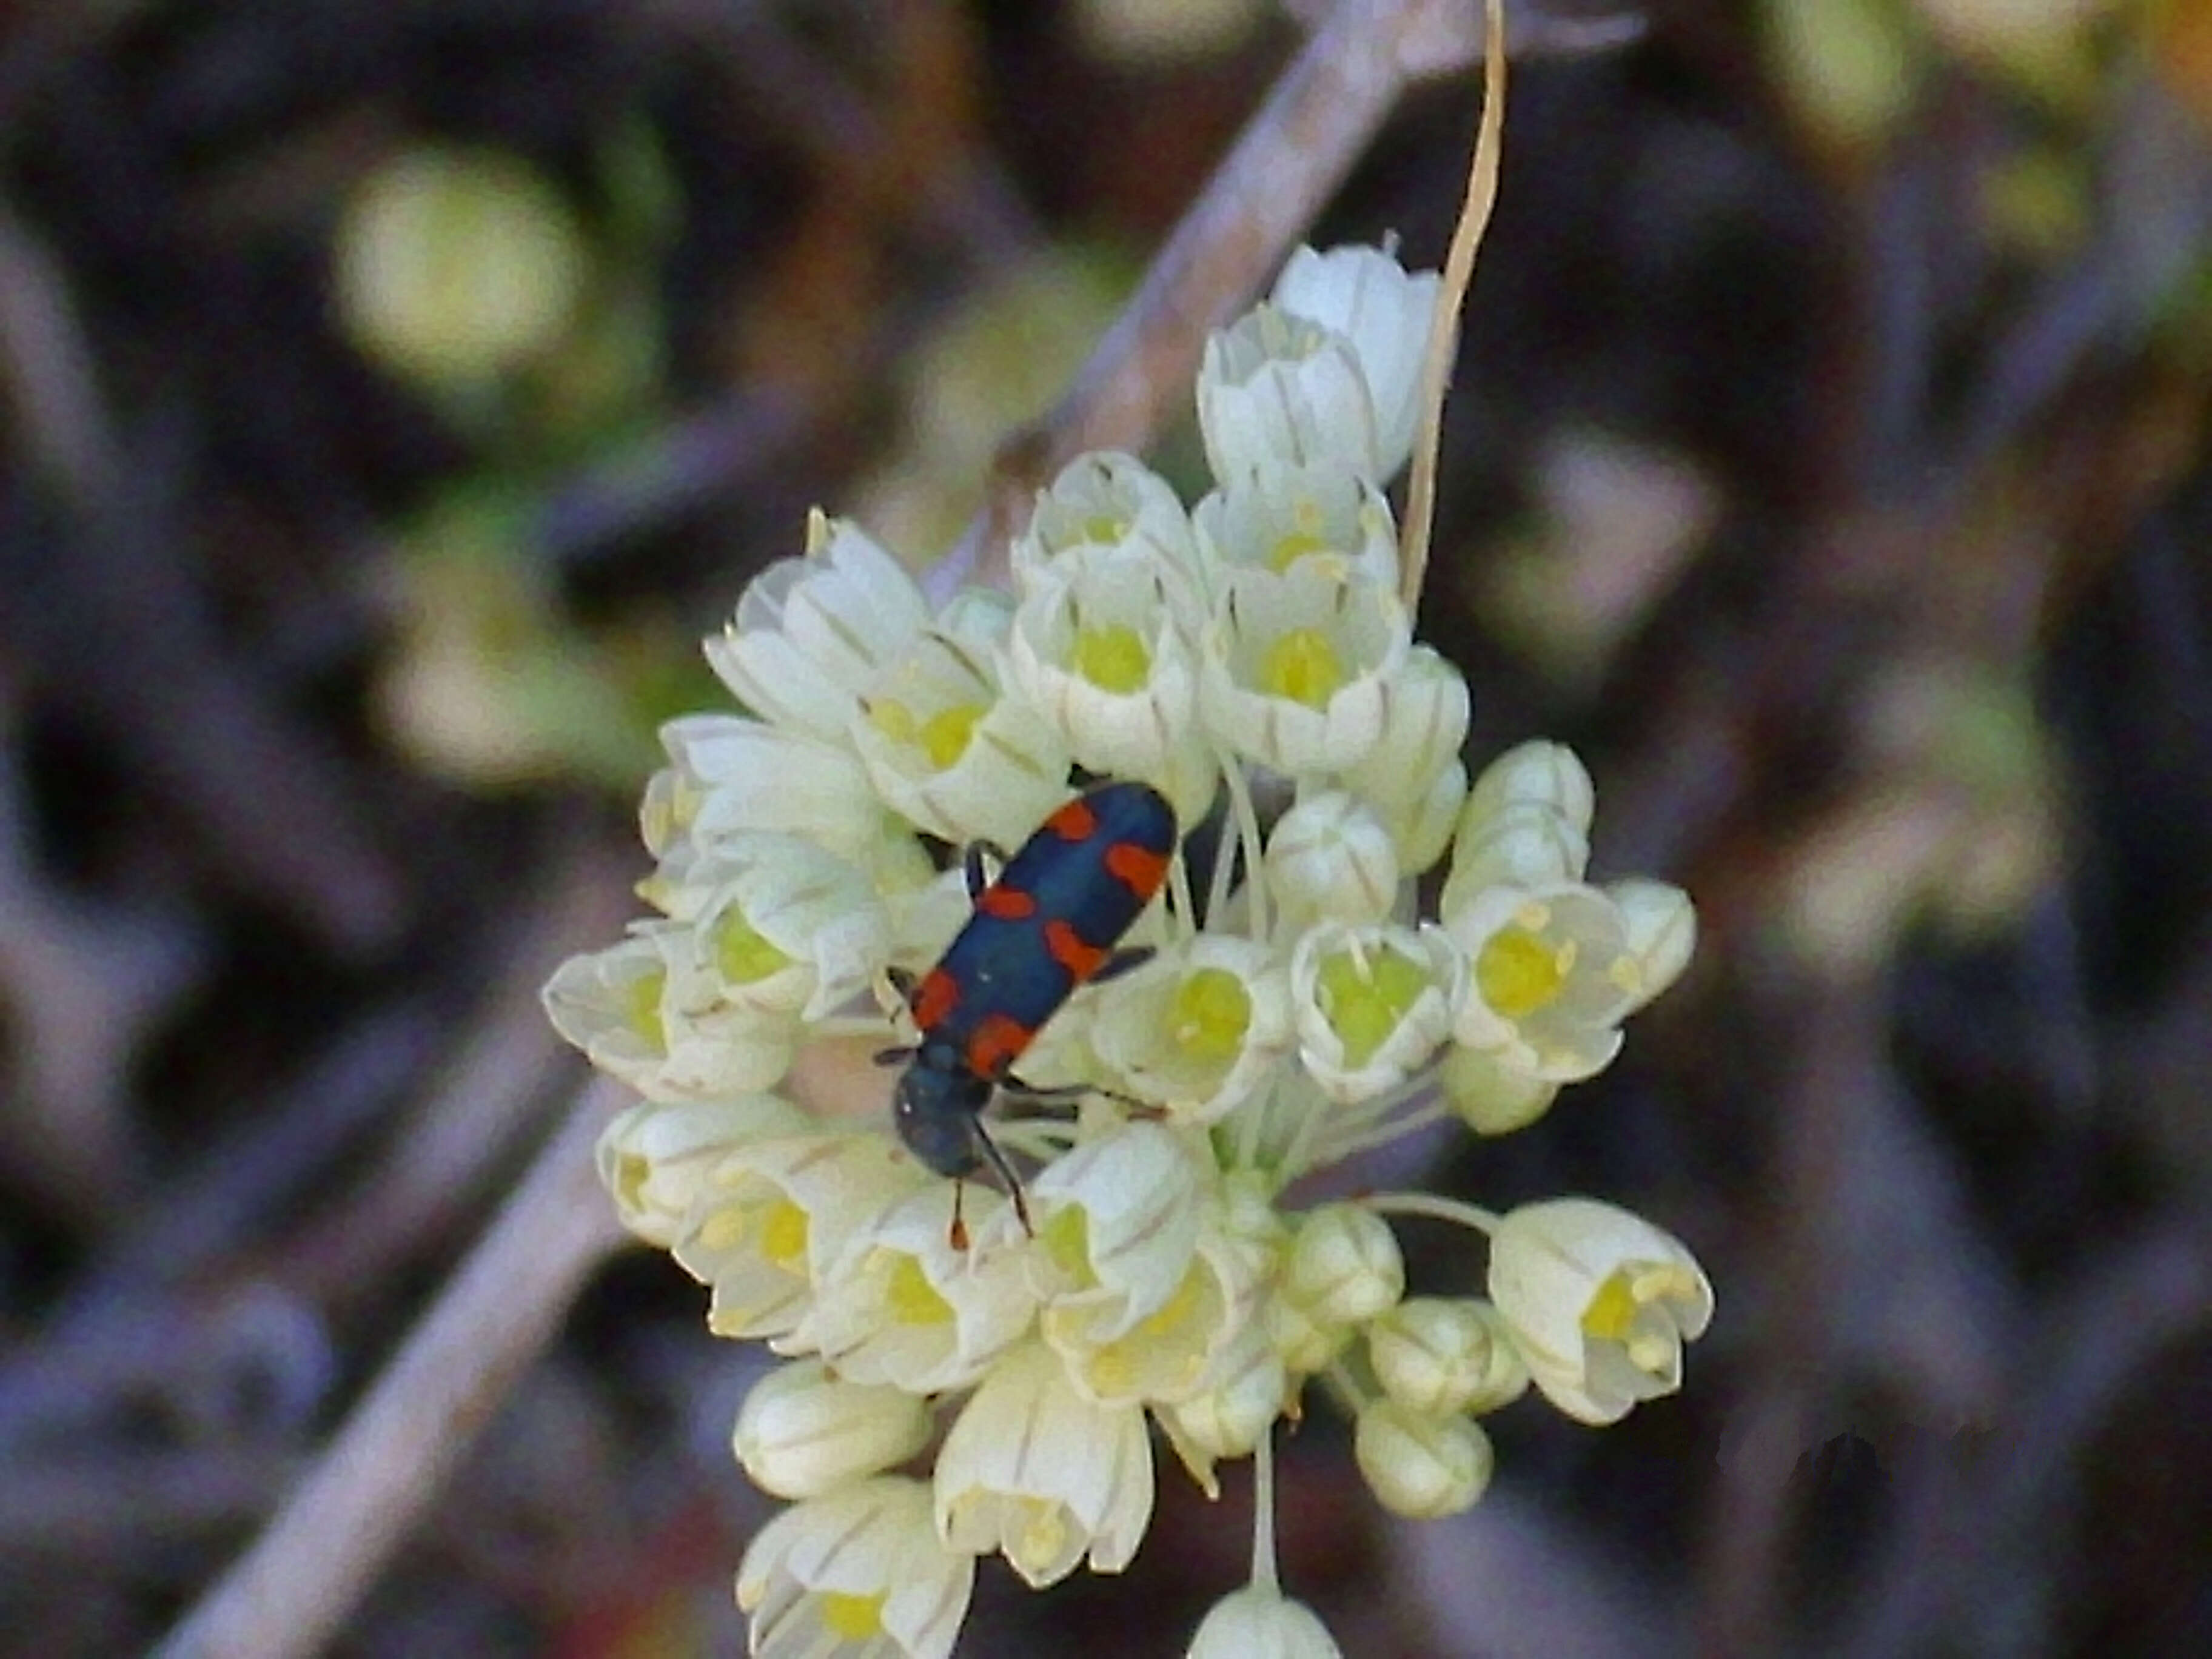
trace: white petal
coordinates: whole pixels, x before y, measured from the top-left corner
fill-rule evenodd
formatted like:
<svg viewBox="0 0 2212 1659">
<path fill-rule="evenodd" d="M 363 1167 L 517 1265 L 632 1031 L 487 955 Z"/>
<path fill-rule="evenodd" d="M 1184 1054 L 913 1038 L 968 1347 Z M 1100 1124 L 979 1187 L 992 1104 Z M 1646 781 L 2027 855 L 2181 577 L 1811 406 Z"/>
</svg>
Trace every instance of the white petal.
<svg viewBox="0 0 2212 1659">
<path fill-rule="evenodd" d="M 749 1544 L 737 1577 L 737 1600 L 751 1619 L 750 1652 L 758 1659 L 817 1659 L 825 1653 L 850 1650 L 891 1659 L 949 1659 L 972 1593 L 974 1560 L 940 1545 L 931 1516 L 928 1489 L 915 1480 L 880 1476 L 796 1505 L 770 1521 Z M 853 1629 L 863 1619 L 874 1627 L 864 1635 Z"/>
<path fill-rule="evenodd" d="M 1209 465 L 1217 481 L 1229 483 L 1272 463 L 1334 462 L 1378 484 L 1383 480 L 1370 392 L 1349 341 L 1333 332 L 1264 304 L 1207 340 L 1196 390 L 1200 423 Z"/>
<path fill-rule="evenodd" d="M 724 635 L 707 641 L 706 654 L 715 672 L 750 710 L 778 724 L 830 743 L 842 742 L 853 702 L 874 672 L 930 623 L 928 605 L 917 585 L 900 563 L 848 520 L 830 520 L 817 510 L 810 517 L 807 556 L 774 562 L 749 585 Z"/>
<path fill-rule="evenodd" d="M 1054 1583 L 1085 1559 L 1093 1571 L 1121 1571 L 1133 1558 L 1149 1522 L 1154 1494 L 1152 1456 L 1143 1411 L 1138 1406 L 1100 1407 L 1085 1401 L 1069 1383 L 1059 1358 L 1041 1344 L 1012 1352 L 981 1382 L 948 1434 L 938 1458 L 934 1480 L 936 1517 L 940 1534 L 953 1549 L 980 1553 L 998 1549 L 1032 1589 Z"/>
<path fill-rule="evenodd" d="M 1319 254 L 1308 246 L 1294 251 L 1270 297 L 1277 307 L 1332 330 L 1349 339 L 1369 389 L 1375 413 L 1378 480 L 1388 480 L 1408 459 L 1423 403 L 1422 368 L 1441 282 L 1436 272 L 1407 273 L 1391 255 L 1374 247 L 1347 245 Z"/>
</svg>

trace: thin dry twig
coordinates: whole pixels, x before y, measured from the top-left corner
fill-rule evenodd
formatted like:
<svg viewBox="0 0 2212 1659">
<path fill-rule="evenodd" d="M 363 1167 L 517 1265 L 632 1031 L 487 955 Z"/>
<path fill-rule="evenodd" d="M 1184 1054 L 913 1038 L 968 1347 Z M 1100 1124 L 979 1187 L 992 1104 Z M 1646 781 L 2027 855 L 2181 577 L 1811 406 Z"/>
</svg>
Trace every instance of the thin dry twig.
<svg viewBox="0 0 2212 1659">
<path fill-rule="evenodd" d="M 423 1240 L 460 1237 L 455 1223 L 489 1183 L 510 1170 L 574 1056 L 546 1023 L 539 993 L 545 963 L 619 928 L 624 890 L 610 857 L 578 855 L 546 874 L 542 903 L 501 951 L 501 964 L 465 1040 L 454 1047 L 388 1138 L 377 1164 L 347 1199 L 331 1205 L 286 1244 L 287 1280 L 323 1307 L 335 1307 L 423 1255 Z"/>
<path fill-rule="evenodd" d="M 127 433 L 101 398 L 88 324 L 58 266 L 37 239 L 0 205 L 0 396 L 24 452 L 70 510 L 66 530 L 34 582 L 14 581 L 15 609 L 0 615 L 0 647 L 33 666 L 58 702 L 73 707 L 110 749 L 180 809 L 234 883 L 283 907 L 344 954 L 371 956 L 396 939 L 410 901 L 392 860 L 346 809 L 351 780 L 340 757 L 246 670 L 174 548 L 186 533 L 177 499 L 190 457 L 185 428 L 172 419 L 149 420 Z M 127 675 L 98 672 L 109 662 L 129 662 Z"/>
<path fill-rule="evenodd" d="M 1507 74 L 1503 0 L 1485 0 L 1484 101 L 1464 198 L 1443 269 L 1424 364 L 1424 414 L 1416 439 L 1401 537 L 1401 595 L 1409 611 L 1417 610 L 1424 583 L 1433 523 L 1443 407 L 1458 344 L 1461 313 L 1476 258 L 1495 205 L 1498 186 Z"/>
<path fill-rule="evenodd" d="M 325 1454 L 258 1540 L 156 1650 L 158 1659 L 277 1659 L 314 1652 L 329 1640 L 525 1368 L 535 1358 L 583 1279 L 621 1243 L 623 1236 L 597 1181 L 591 1147 L 623 1091 L 604 1080 L 583 1091 L 511 1200 Z"/>
</svg>

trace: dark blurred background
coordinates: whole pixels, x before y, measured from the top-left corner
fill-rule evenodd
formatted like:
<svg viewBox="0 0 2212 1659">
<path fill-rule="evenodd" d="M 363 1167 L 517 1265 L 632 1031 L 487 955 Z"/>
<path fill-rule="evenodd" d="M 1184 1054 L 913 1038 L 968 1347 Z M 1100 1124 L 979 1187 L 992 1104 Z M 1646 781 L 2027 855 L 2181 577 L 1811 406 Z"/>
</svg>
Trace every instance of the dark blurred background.
<svg viewBox="0 0 2212 1659">
<path fill-rule="evenodd" d="M 24 0 L 0 27 L 0 1652 L 51 1659 L 142 1651 L 234 1557 L 432 1300 L 582 1075 L 537 1013 L 535 989 L 563 953 L 613 939 L 646 864 L 632 817 L 659 718 L 720 702 L 696 652 L 753 571 L 797 550 L 810 504 L 854 514 L 918 563 L 957 538 L 1003 438 L 1055 398 L 1300 38 L 1262 0 Z M 1720 1297 L 1682 1394 L 1599 1434 L 1526 1402 L 1495 1419 L 1499 1479 L 1458 1522 L 1387 1522 L 1318 1409 L 1284 1452 L 1285 1571 L 1356 1659 L 1401 1655 L 2167 1655 L 2212 1643 L 2212 9 L 2196 0 L 1651 0 L 1634 45 L 1534 55 L 1516 70 L 1501 203 L 1470 301 L 1424 625 L 1475 686 L 1472 763 L 1537 733 L 1573 742 L 1599 782 L 1598 870 L 1663 874 L 1697 896 L 1705 933 L 1689 978 L 1634 1024 L 1625 1060 L 1518 1137 L 1438 1141 L 1439 1182 L 1492 1205 L 1582 1190 L 1633 1206 L 1697 1248 Z M 726 1446 L 754 1357 L 706 1336 L 697 1288 L 642 1251 L 601 1272 L 358 1610 L 339 1652 L 647 1657 L 732 1650 L 729 1576 L 762 1515 Z M 1247 1486 L 1209 1506 L 1171 1470 L 1134 1573 L 1031 1597 L 987 1565 L 963 1652 L 1173 1653 L 1248 1556 Z M 1477 93 L 1463 75 L 1405 98 L 1313 238 L 1401 236 L 1410 263 L 1440 259 L 1462 182 Z M 1421 1286 L 1471 1288 L 1480 1263 L 1413 1232 Z M 1187 430 L 1154 452 L 1194 478 Z"/>
</svg>

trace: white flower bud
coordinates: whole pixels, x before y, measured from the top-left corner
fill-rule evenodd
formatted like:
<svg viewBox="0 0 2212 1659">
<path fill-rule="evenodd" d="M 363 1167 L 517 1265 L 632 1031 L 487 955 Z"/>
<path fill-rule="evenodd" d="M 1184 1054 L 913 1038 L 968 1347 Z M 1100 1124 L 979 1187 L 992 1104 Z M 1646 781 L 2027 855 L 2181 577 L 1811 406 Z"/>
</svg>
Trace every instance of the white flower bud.
<svg viewBox="0 0 2212 1659">
<path fill-rule="evenodd" d="M 1304 1604 L 1283 1595 L 1279 1589 L 1252 1584 L 1217 1601 L 1203 1620 L 1187 1653 L 1187 1659 L 1341 1659 L 1341 1651 L 1318 1616 Z"/>
<path fill-rule="evenodd" d="M 842 747 L 855 700 L 878 672 L 931 623 L 929 606 L 920 588 L 902 566 L 849 520 L 830 520 L 817 508 L 808 516 L 805 556 L 774 562 L 748 585 L 724 634 L 706 642 L 709 665 L 747 709 L 778 726 Z"/>
<path fill-rule="evenodd" d="M 1307 796 L 1280 818 L 1268 836 L 1263 863 L 1269 894 L 1286 932 L 1296 932 L 1322 918 L 1355 924 L 1388 921 L 1396 901 L 1401 871 L 1391 836 L 1370 810 L 1347 793 L 1332 791 Z"/>
<path fill-rule="evenodd" d="M 1437 1082 L 1456 1115 L 1477 1134 L 1500 1136 L 1524 1128 L 1541 1117 L 1558 1097 L 1561 1085 L 1503 1063 L 1499 1056 L 1454 1044 L 1447 1049 L 1438 1069 Z"/>
<path fill-rule="evenodd" d="M 1687 894 L 1670 884 L 1645 878 L 1632 878 L 1607 884 L 1606 891 L 1621 913 L 1628 947 L 1641 969 L 1642 981 L 1638 994 L 1639 1006 L 1659 995 L 1680 975 L 1694 951 L 1697 932 L 1695 911 Z"/>
<path fill-rule="evenodd" d="M 1468 728 L 1472 701 L 1464 678 L 1454 665 L 1425 645 L 1411 647 L 1400 674 L 1392 683 L 1389 713 L 1376 745 L 1343 773 L 1341 782 L 1372 804 L 1399 840 L 1401 860 L 1410 874 L 1434 863 L 1452 836 L 1467 785 L 1459 754 Z"/>
<path fill-rule="evenodd" d="M 1492 890 L 1547 888 L 1579 881 L 1589 860 L 1589 843 L 1583 833 L 1548 807 L 1514 803 L 1478 821 L 1471 811 L 1464 814 L 1453 848 L 1450 872 L 1438 901 L 1438 917 L 1447 920 Z"/>
<path fill-rule="evenodd" d="M 1289 1373 L 1305 1376 L 1322 1370 L 1348 1346 L 1353 1333 L 1349 1324 L 1324 1318 L 1314 1310 L 1279 1292 L 1267 1297 L 1262 1307 L 1263 1325 L 1268 1341 Z"/>
<path fill-rule="evenodd" d="M 1381 817 L 1399 849 L 1401 864 L 1410 875 L 1425 872 L 1443 857 L 1452 842 L 1468 787 L 1468 775 L 1464 764 L 1453 758 L 1431 776 L 1425 792 L 1400 799 L 1377 788 L 1368 768 L 1358 768 L 1344 775 L 1344 781 L 1358 787 Z"/>
<path fill-rule="evenodd" d="M 888 1659 L 949 1659 L 972 1593 L 975 1559 L 940 1543 L 933 1516 L 929 1488 L 913 1479 L 877 1477 L 798 1504 L 768 1522 L 748 1545 L 737 1577 L 737 1601 L 751 1618 L 750 1651 L 763 1656 L 820 1654 L 836 1650 L 866 1652 Z"/>
<path fill-rule="evenodd" d="M 1316 1322 L 1350 1325 L 1370 1320 L 1395 1304 L 1404 1295 L 1405 1264 L 1395 1233 L 1384 1218 L 1354 1203 L 1331 1203 L 1310 1211 L 1296 1231 L 1284 1268 L 1279 1293 L 1298 1304 Z"/>
<path fill-rule="evenodd" d="M 1540 806 L 1555 814 L 1585 840 L 1595 815 L 1595 787 L 1587 769 L 1571 748 L 1553 741 L 1535 739 L 1522 743 L 1492 761 L 1474 784 L 1467 804 L 1467 822 L 1477 832 L 1484 821 L 1513 806 Z"/>
<path fill-rule="evenodd" d="M 1415 1413 L 1433 1417 L 1491 1411 L 1518 1396 L 1528 1384 L 1528 1372 L 1493 1307 L 1473 1298 L 1410 1297 L 1373 1320 L 1367 1331 L 1369 1358 L 1377 1381 L 1389 1395 Z"/>
<path fill-rule="evenodd" d="M 740 1411 L 732 1440 L 736 1457 L 757 1486 L 787 1500 L 817 1497 L 902 1462 L 922 1449 L 931 1436 L 933 1420 L 925 1399 L 893 1388 L 855 1383 L 838 1378 L 817 1360 L 799 1360 L 776 1367 L 752 1387 Z"/>
<path fill-rule="evenodd" d="M 1670 1235 L 1630 1212 L 1592 1200 L 1569 1198 L 1521 1206 L 1505 1215 L 1491 1239 L 1488 1289 L 1539 1389 L 1557 1407 L 1579 1421 L 1600 1425 L 1619 1419 L 1638 1401 L 1674 1392 L 1680 1387 L 1683 1343 L 1703 1334 L 1712 1315 L 1711 1284 L 1686 1246 Z"/>
<path fill-rule="evenodd" d="M 1354 1450 L 1357 1465 L 1380 1503 L 1392 1512 L 1411 1519 L 1438 1519 L 1466 1510 L 1482 1496 L 1494 1470 L 1494 1453 L 1487 1436 L 1479 1425 L 1462 1415 L 1434 1416 L 1414 1411 L 1396 1400 L 1386 1397 L 1363 1407 L 1356 1422 Z"/>
</svg>

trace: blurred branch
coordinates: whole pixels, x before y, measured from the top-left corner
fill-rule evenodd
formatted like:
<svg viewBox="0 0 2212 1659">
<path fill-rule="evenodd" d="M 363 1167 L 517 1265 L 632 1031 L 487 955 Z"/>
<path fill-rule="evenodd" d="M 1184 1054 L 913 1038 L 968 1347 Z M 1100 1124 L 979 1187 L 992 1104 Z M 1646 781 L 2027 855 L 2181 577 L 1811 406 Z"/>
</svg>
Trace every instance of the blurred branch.
<svg viewBox="0 0 2212 1659">
<path fill-rule="evenodd" d="M 398 872 L 348 809 L 349 780 L 337 757 L 251 673 L 219 628 L 183 556 L 178 501 L 185 491 L 191 436 L 177 417 L 150 419 L 127 439 L 101 398 L 90 346 L 62 272 L 24 226 L 0 208 L 0 392 L 44 482 L 68 514 L 66 531 L 19 555 L 21 568 L 0 570 L 12 599 L 0 644 L 16 650 L 116 754 L 136 764 L 206 839 L 228 880 L 302 921 L 342 953 L 365 955 L 389 945 L 404 920 L 405 898 Z"/>
<path fill-rule="evenodd" d="M 940 592 L 995 572 L 989 567 L 1026 514 L 1030 495 L 1076 455 L 1092 449 L 1141 450 L 1176 400 L 1187 397 L 1207 335 L 1244 307 L 1326 204 L 1413 79 L 1407 54 L 1427 47 L 1415 64 L 1435 72 L 1453 65 L 1430 38 L 1440 23 L 1458 23 L 1465 38 L 1462 65 L 1479 52 L 1480 27 L 1475 0 L 1343 0 L 1309 40 L 1159 251 L 1122 315 L 1101 340 L 1066 397 L 1036 424 L 1012 436 L 1000 452 L 987 507 L 933 577 Z"/>
<path fill-rule="evenodd" d="M 1317 217 L 1410 85 L 1481 63 L 1485 48 L 1480 0 L 1340 0 L 1317 27 L 1160 249 L 1122 315 L 1101 340 L 1060 404 L 1001 447 L 986 507 L 931 578 L 938 592 L 994 574 L 1005 545 L 1025 520 L 1031 495 L 1076 455 L 1096 449 L 1142 450 L 1189 390 L 1208 334 L 1243 310 Z M 1614 49 L 1638 37 L 1644 22 L 1635 12 L 1556 18 L 1534 12 L 1516 15 L 1508 33 L 1514 55 L 1571 54 Z"/>
<path fill-rule="evenodd" d="M 311 1653 L 325 1645 L 434 1495 L 468 1445 L 547 1340 L 581 1282 L 623 1239 L 596 1177 L 591 1148 L 623 1091 L 603 1079 L 579 1093 L 566 1123 L 543 1149 L 530 1172 L 434 1305 L 267 1530 L 156 1650 L 160 1659 L 275 1659 Z"/>
<path fill-rule="evenodd" d="M 272 1089 L 263 1110 L 208 1146 L 204 1156 L 129 1213 L 131 1224 L 113 1230 L 29 1343 L 0 1364 L 0 1450 L 23 1469 L 33 1439 L 82 1450 L 85 1425 L 121 1410 L 136 1390 L 189 1389 L 206 1369 L 200 1356 L 222 1346 L 210 1308 L 194 1291 L 220 1279 L 223 1265 L 246 1256 L 252 1241 L 366 1139 L 422 1065 L 437 1035 L 435 1017 L 423 1005 L 403 1003 L 371 1012 L 334 1036 L 322 1057 L 293 1086 Z"/>
<path fill-rule="evenodd" d="M 146 904 L 134 908 L 66 896 L 52 888 L 35 854 L 33 817 L 19 770 L 12 722 L 0 717 L 0 1000 L 9 1012 L 17 1059 L 11 1087 L 0 1090 L 0 1168 L 56 1213 L 83 1226 L 111 1219 L 144 1180 L 149 1156 L 131 1108 L 131 1071 L 146 1033 L 171 1010 L 205 957 L 205 939 L 181 906 Z"/>
<path fill-rule="evenodd" d="M 329 1203 L 283 1246 L 282 1273 L 292 1290 L 332 1315 L 457 1237 L 458 1224 L 482 1202 L 483 1191 L 512 1170 L 530 1133 L 543 1121 L 547 1097 L 574 1065 L 572 1053 L 547 1024 L 539 993 L 549 963 L 619 929 L 626 893 L 620 872 L 591 847 L 556 864 L 541 877 L 543 896 L 498 947 L 498 963 L 463 1041 L 446 1057 L 385 1139 L 383 1156 L 345 1200 Z"/>
</svg>

